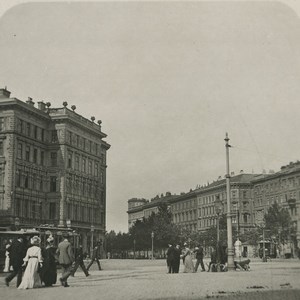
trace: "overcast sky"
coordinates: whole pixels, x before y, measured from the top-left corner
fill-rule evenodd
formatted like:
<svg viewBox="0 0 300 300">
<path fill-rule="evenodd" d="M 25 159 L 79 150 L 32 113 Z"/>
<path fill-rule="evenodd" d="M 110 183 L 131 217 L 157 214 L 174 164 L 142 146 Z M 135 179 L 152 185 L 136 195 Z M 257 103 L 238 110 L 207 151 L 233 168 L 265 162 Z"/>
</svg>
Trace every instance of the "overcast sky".
<svg viewBox="0 0 300 300">
<path fill-rule="evenodd" d="M 224 138 L 227 131 L 232 145 L 230 152 L 230 169 L 236 173 L 247 172 L 278 171 L 281 166 L 300 159 L 299 129 L 300 125 L 299 109 L 300 81 L 300 25 L 298 15 L 289 7 L 279 2 L 146 2 L 50 3 L 28 3 L 11 8 L 0 18 L 0 87 L 7 86 L 13 96 L 25 101 L 29 95 L 36 102 L 42 100 L 51 102 L 53 107 L 61 107 L 64 100 L 77 106 L 77 112 L 88 118 L 92 116 L 103 121 L 102 128 L 107 135 L 106 141 L 111 144 L 107 162 L 107 230 L 127 231 L 127 200 L 133 197 L 153 198 L 158 194 L 187 192 L 192 188 L 212 181 L 225 174 L 225 155 Z"/>
</svg>

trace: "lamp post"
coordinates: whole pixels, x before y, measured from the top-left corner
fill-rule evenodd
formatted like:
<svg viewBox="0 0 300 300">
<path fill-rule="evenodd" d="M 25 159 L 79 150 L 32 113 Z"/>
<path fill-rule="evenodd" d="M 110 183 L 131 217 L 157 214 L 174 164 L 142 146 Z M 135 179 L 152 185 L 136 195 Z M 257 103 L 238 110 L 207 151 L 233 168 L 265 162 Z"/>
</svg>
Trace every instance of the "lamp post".
<svg viewBox="0 0 300 300">
<path fill-rule="evenodd" d="M 134 260 L 136 258 L 135 251 L 136 245 L 136 241 L 134 238 L 133 242 L 133 246 L 134 256 Z"/>
<path fill-rule="evenodd" d="M 154 247 L 153 243 L 154 237 L 154 233 L 152 230 L 151 234 L 152 246 L 152 257 L 151 257 L 153 261 L 153 252 L 154 254 L 153 249 L 153 245 Z"/>
<path fill-rule="evenodd" d="M 90 253 L 92 254 L 93 248 L 95 247 L 93 247 L 94 233 L 95 226 L 93 225 L 91 225 L 91 249 Z"/>
<path fill-rule="evenodd" d="M 216 195 L 215 206 L 215 210 L 217 217 L 216 221 L 217 221 L 216 225 L 217 229 L 217 242 L 216 247 L 217 259 L 217 263 L 220 263 L 220 246 L 219 248 L 220 240 L 220 233 L 219 222 L 220 216 L 222 209 L 222 203 L 221 203 L 219 195 L 217 197 Z"/>
<path fill-rule="evenodd" d="M 217 217 L 217 244 L 219 244 L 220 239 L 220 235 L 219 222 L 220 216 L 222 209 L 222 204 L 220 200 L 219 196 L 217 196 L 215 202 L 215 210 Z"/>
<path fill-rule="evenodd" d="M 228 133 L 226 133 L 225 141 L 226 153 L 226 185 L 227 205 L 227 245 L 228 257 L 227 261 L 228 265 L 228 270 L 234 270 L 233 246 L 232 239 L 232 228 L 231 209 L 230 188 L 229 157 L 229 149 L 230 147 L 229 142 Z"/>
<path fill-rule="evenodd" d="M 262 260 L 263 262 L 267 262 L 267 259 L 265 253 L 265 223 L 262 223 L 261 226 L 262 230 L 263 246 L 263 255 Z"/>
</svg>

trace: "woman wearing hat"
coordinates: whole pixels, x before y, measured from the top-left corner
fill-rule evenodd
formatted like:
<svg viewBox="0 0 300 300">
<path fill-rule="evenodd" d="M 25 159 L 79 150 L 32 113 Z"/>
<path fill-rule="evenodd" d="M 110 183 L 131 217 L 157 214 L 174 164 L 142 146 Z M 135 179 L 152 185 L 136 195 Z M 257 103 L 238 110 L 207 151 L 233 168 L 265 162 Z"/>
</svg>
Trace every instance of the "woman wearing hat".
<svg viewBox="0 0 300 300">
<path fill-rule="evenodd" d="M 184 268 L 183 273 L 194 273 L 194 267 L 192 259 L 192 251 L 188 248 L 187 243 L 184 243 L 184 249 L 182 250 L 182 254 L 181 256 L 184 260 Z"/>
<path fill-rule="evenodd" d="M 41 248 L 39 247 L 41 239 L 37 236 L 33 236 L 31 240 L 32 247 L 29 248 L 24 259 L 24 266 L 27 264 L 22 281 L 18 288 L 19 289 L 27 289 L 40 287 L 42 286 L 40 277 L 39 272 L 39 268 L 41 267 L 42 261 Z"/>
<path fill-rule="evenodd" d="M 43 266 L 40 273 L 42 282 L 44 282 L 45 286 L 49 287 L 56 283 L 57 279 L 56 257 L 56 249 L 54 246 L 54 239 L 52 235 L 50 235 L 47 240 L 47 244 L 45 249 L 42 249 L 43 262 Z"/>
</svg>

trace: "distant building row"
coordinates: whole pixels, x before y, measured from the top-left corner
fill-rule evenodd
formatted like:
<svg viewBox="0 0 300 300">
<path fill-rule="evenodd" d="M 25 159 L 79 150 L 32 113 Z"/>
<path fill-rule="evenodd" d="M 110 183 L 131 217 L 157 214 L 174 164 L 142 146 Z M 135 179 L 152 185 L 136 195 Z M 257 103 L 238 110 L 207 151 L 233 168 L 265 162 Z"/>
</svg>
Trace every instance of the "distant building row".
<svg viewBox="0 0 300 300">
<path fill-rule="evenodd" d="M 231 194 L 232 223 L 241 233 L 254 227 L 262 222 L 264 215 L 272 204 L 276 202 L 282 207 L 287 208 L 292 218 L 293 224 L 296 229 L 298 246 L 300 246 L 300 162 L 295 162 L 281 168 L 280 172 L 272 172 L 272 174 L 239 174 L 230 178 Z M 207 185 L 180 195 L 173 195 L 169 192 L 164 196 L 155 198 L 150 201 L 143 199 L 137 199 L 135 198 L 128 200 L 128 224 L 130 228 L 136 220 L 148 217 L 152 212 L 156 212 L 159 203 L 163 202 L 167 202 L 173 215 L 173 222 L 178 225 L 193 231 L 205 231 L 210 227 L 216 225 L 217 219 L 216 203 L 220 203 L 222 213 L 227 213 L 226 183 L 224 178 Z"/>
</svg>

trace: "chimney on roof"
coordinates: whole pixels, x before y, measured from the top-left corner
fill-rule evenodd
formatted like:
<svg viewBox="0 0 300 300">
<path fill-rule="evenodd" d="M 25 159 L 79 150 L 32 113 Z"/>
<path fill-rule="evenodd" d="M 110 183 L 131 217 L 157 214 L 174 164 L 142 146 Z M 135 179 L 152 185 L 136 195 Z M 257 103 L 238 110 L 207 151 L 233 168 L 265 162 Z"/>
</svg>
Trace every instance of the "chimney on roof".
<svg viewBox="0 0 300 300">
<path fill-rule="evenodd" d="M 169 196 L 167 197 L 171 196 L 171 192 L 166 192 L 166 196 Z"/>
<path fill-rule="evenodd" d="M 10 98 L 10 96 L 11 92 L 7 90 L 6 86 L 4 89 L 0 89 L 0 99 L 9 98 Z"/>
<path fill-rule="evenodd" d="M 244 174 L 244 171 L 242 170 L 240 170 L 240 174 Z"/>
<path fill-rule="evenodd" d="M 27 98 L 29 99 L 25 102 L 29 105 L 32 106 L 34 106 L 35 103 L 34 103 L 32 98 L 30 97 Z"/>
<path fill-rule="evenodd" d="M 236 174 L 233 172 L 231 172 L 231 176 L 234 176 Z"/>
<path fill-rule="evenodd" d="M 38 104 L 38 109 L 43 110 L 41 111 L 45 111 L 45 109 L 46 107 L 44 102 L 43 101 L 39 101 Z"/>
</svg>

